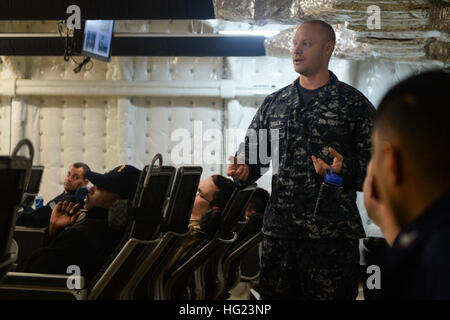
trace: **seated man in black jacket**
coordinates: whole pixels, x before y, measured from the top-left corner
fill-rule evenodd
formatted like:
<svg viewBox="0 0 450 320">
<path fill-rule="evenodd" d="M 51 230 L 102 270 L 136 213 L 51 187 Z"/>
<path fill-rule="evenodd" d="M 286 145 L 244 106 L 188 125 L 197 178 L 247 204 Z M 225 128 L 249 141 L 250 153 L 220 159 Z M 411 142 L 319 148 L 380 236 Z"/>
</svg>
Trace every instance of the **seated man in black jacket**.
<svg viewBox="0 0 450 320">
<path fill-rule="evenodd" d="M 46 205 L 36 210 L 24 206 L 24 210 L 18 219 L 15 225 L 30 227 L 47 227 L 50 221 L 50 217 L 53 209 L 57 203 L 62 201 L 77 202 L 75 195 L 78 188 L 85 188 L 88 184 L 88 180 L 86 177 L 86 173 L 91 169 L 85 163 L 77 162 L 72 164 L 68 171 L 64 181 L 64 191 L 53 199 L 49 201 Z"/>
<path fill-rule="evenodd" d="M 104 174 L 88 171 L 86 177 L 94 186 L 90 188 L 85 200 L 86 213 L 84 217 L 79 215 L 82 213 L 78 210 L 79 204 L 65 201 L 57 204 L 52 212 L 49 226 L 46 232 L 45 246 L 35 252 L 16 268 L 16 272 L 26 272 L 56 274 L 67 274 L 69 266 L 77 265 L 88 284 L 116 247 L 122 235 L 108 225 L 108 210 L 121 199 L 132 200 L 134 196 L 139 179 L 141 171 L 130 165 L 122 165 Z"/>
</svg>

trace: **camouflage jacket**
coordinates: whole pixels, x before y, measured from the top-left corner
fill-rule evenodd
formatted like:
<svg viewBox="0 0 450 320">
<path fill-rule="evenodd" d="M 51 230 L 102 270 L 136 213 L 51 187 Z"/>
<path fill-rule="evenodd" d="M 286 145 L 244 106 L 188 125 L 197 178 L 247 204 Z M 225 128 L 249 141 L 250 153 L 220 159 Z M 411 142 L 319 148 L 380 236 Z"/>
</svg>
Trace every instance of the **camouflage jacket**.
<svg viewBox="0 0 450 320">
<path fill-rule="evenodd" d="M 370 137 L 373 124 L 373 117 L 376 111 L 374 107 L 364 95 L 354 88 L 342 82 L 330 71 L 330 81 L 320 89 L 308 104 L 302 105 L 295 82 L 266 97 L 250 124 L 245 140 L 239 147 L 237 156 L 249 165 L 251 173 L 246 183 L 253 183 L 269 165 L 267 159 L 271 159 L 273 168 L 272 183 L 272 193 L 264 214 L 263 233 L 278 238 L 292 239 L 311 238 L 361 238 L 365 235 L 356 202 L 356 191 L 361 191 L 371 151 Z M 320 187 L 324 179 L 316 172 L 311 158 L 312 154 L 330 164 L 334 160 L 327 149 L 331 146 L 344 157 L 341 174 L 344 181 L 344 187 L 340 197 L 340 202 L 335 204 L 335 216 L 327 221 L 316 221 L 313 216 L 314 209 Z M 267 142 L 268 153 L 262 149 Z M 256 132 L 257 139 L 251 137 Z"/>
</svg>

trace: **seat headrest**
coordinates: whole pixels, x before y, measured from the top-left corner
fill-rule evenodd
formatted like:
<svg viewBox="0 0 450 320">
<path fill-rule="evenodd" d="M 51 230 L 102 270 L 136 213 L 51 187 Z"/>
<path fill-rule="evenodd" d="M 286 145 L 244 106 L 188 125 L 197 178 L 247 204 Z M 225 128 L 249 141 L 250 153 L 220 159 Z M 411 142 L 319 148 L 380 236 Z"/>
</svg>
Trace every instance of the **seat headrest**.
<svg viewBox="0 0 450 320">
<path fill-rule="evenodd" d="M 116 231 L 120 232 L 124 231 L 125 228 L 131 218 L 131 204 L 129 200 L 119 200 L 109 208 L 108 213 L 108 224 L 110 228 Z"/>
</svg>

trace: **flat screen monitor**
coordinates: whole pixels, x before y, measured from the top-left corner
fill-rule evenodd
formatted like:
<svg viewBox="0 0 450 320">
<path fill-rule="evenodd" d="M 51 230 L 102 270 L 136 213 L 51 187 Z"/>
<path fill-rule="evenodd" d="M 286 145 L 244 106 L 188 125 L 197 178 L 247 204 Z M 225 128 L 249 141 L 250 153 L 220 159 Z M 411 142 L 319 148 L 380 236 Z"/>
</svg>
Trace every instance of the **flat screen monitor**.
<svg viewBox="0 0 450 320">
<path fill-rule="evenodd" d="M 109 62 L 111 57 L 111 45 L 114 26 L 114 20 L 86 20 L 84 34 L 84 38 L 82 51 L 82 55 L 89 56 L 89 57 Z"/>
<path fill-rule="evenodd" d="M 29 182 L 27 188 L 25 192 L 27 193 L 34 194 L 38 194 L 39 192 L 40 185 L 44 168 L 40 166 L 33 166 L 31 173 Z"/>
</svg>

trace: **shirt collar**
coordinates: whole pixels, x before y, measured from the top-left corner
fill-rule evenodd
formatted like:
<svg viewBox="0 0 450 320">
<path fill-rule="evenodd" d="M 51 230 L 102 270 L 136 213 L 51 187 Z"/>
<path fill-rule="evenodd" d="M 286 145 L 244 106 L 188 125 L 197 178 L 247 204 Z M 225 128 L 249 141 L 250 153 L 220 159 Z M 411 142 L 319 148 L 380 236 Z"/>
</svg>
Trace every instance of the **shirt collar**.
<svg viewBox="0 0 450 320">
<path fill-rule="evenodd" d="M 421 213 L 415 220 L 401 230 L 394 241 L 393 248 L 405 250 L 413 247 L 415 243 L 421 242 L 421 240 L 432 234 L 440 226 L 450 222 L 450 192 L 442 196 Z"/>
<path fill-rule="evenodd" d="M 318 101 L 319 103 L 327 101 L 337 95 L 337 85 L 339 81 L 337 77 L 333 72 L 329 70 L 330 78 L 326 85 L 322 86 L 312 100 Z M 294 101 L 297 105 L 301 103 L 298 95 L 297 83 L 299 83 L 299 77 L 290 85 L 290 92 L 291 96 L 294 96 L 295 101 Z"/>
<path fill-rule="evenodd" d="M 106 219 L 108 216 L 108 209 L 97 207 L 95 207 L 86 213 L 86 217 L 88 218 L 99 219 Z"/>
</svg>

